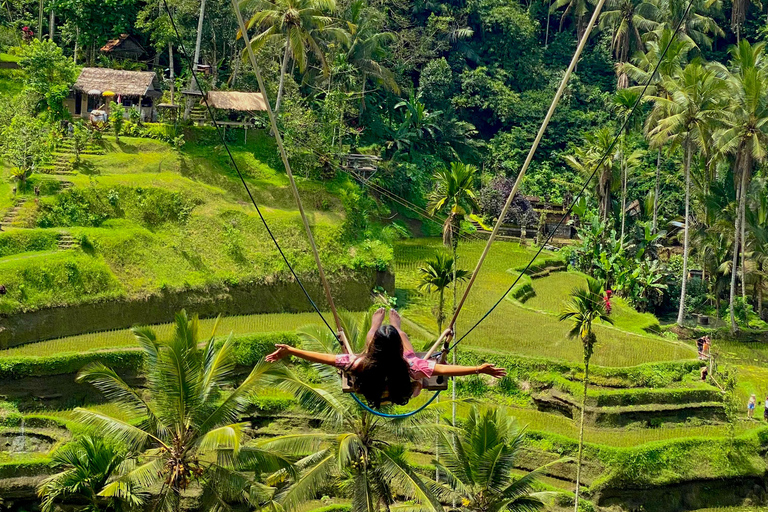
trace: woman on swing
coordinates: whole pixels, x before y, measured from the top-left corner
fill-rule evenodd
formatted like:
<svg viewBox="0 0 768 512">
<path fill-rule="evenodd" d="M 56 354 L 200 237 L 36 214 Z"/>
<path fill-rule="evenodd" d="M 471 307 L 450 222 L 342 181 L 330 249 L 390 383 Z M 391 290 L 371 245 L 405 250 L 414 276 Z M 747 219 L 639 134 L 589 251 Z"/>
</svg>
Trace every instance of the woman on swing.
<svg viewBox="0 0 768 512">
<path fill-rule="evenodd" d="M 277 350 L 266 357 L 266 361 L 275 362 L 288 356 L 295 356 L 311 362 L 325 364 L 337 367 L 354 376 L 356 391 L 364 396 L 369 405 L 378 409 L 385 400 L 400 405 L 406 405 L 410 398 L 419 394 L 422 388 L 422 380 L 435 375 L 450 377 L 478 374 L 486 374 L 498 379 L 506 375 L 506 370 L 487 363 L 475 367 L 440 364 L 433 359 L 427 360 L 419 358 L 415 353 L 407 335 L 401 329 L 401 318 L 395 310 L 390 310 L 390 325 L 383 324 L 385 309 L 381 308 L 373 314 L 371 328 L 367 335 L 365 351 L 361 354 L 343 354 L 337 355 L 307 351 L 282 344 L 276 344 Z M 449 335 L 449 329 L 443 335 Z"/>
</svg>

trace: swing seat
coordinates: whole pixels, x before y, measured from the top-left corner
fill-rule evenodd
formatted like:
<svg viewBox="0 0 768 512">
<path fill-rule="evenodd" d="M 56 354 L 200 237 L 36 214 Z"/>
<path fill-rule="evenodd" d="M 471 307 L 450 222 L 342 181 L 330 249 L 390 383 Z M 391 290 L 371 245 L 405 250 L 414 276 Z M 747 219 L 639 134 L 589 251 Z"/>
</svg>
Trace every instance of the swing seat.
<svg viewBox="0 0 768 512">
<path fill-rule="evenodd" d="M 444 391 L 448 389 L 448 380 L 445 376 L 439 375 L 434 375 L 428 379 L 422 379 L 422 389 L 430 391 Z M 353 379 L 348 373 L 342 371 L 341 375 L 342 391 L 345 393 L 353 393 L 357 391 L 352 383 Z M 425 352 L 419 352 L 415 354 L 422 359 L 427 353 Z"/>
</svg>

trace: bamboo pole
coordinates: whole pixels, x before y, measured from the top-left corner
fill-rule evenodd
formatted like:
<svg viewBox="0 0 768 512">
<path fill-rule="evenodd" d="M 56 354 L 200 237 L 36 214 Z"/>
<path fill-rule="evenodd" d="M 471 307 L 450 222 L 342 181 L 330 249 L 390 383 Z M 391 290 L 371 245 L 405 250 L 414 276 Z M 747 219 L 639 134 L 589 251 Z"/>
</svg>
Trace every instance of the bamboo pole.
<svg viewBox="0 0 768 512">
<path fill-rule="evenodd" d="M 453 327 L 470 292 L 492 244 L 496 237 L 511 204 L 538 147 L 545 131 L 564 92 L 571 75 L 576 66 L 592 30 L 604 5 L 605 0 L 599 0 L 594 12 L 574 54 L 569 66 L 565 73 L 548 111 L 524 163 L 518 175 L 500 215 L 473 272 L 463 295 L 448 326 Z"/>
<path fill-rule="evenodd" d="M 231 0 L 237 19 L 239 28 L 252 66 L 256 76 L 260 91 L 264 99 L 270 123 L 291 187 L 295 199 L 297 204 L 304 227 L 308 237 L 323 288 L 339 334 L 343 331 L 342 324 L 335 306 L 329 285 L 321 263 L 316 245 L 292 172 L 280 133 L 277 126 L 275 114 L 271 106 L 259 67 L 257 63 L 255 54 L 251 46 L 246 27 L 237 0 Z M 341 340 L 346 350 L 350 349 L 345 337 Z"/>
</svg>

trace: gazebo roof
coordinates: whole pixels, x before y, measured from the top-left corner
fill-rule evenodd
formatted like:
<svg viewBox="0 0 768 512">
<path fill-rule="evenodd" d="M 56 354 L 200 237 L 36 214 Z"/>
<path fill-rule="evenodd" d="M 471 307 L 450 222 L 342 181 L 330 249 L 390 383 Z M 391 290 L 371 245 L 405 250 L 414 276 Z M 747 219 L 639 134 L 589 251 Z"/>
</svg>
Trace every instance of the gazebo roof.
<svg viewBox="0 0 768 512">
<path fill-rule="evenodd" d="M 257 111 L 266 111 L 267 109 L 263 96 L 259 93 L 231 91 L 208 91 L 206 101 L 211 108 L 248 112 Z"/>
<path fill-rule="evenodd" d="M 145 96 L 158 95 L 160 91 L 156 91 L 157 78 L 155 72 L 117 70 L 105 68 L 87 68 L 82 69 L 81 73 L 74 85 L 74 89 L 82 92 L 95 91 L 113 91 L 116 95 L 129 96 Z"/>
</svg>

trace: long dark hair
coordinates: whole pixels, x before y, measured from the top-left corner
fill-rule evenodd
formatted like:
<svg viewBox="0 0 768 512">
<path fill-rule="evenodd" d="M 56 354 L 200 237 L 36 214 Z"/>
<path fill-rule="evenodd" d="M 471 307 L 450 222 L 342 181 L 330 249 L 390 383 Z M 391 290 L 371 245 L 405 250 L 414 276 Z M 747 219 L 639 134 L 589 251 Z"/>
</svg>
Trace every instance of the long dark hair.
<svg viewBox="0 0 768 512">
<path fill-rule="evenodd" d="M 396 404 L 403 405 L 407 404 L 413 393 L 409 371 L 409 366 L 403 357 L 403 346 L 399 331 L 390 325 L 383 325 L 376 332 L 365 353 L 363 361 L 355 371 L 355 386 L 358 392 L 364 396 L 369 405 L 378 409 L 385 400 Z"/>
</svg>

